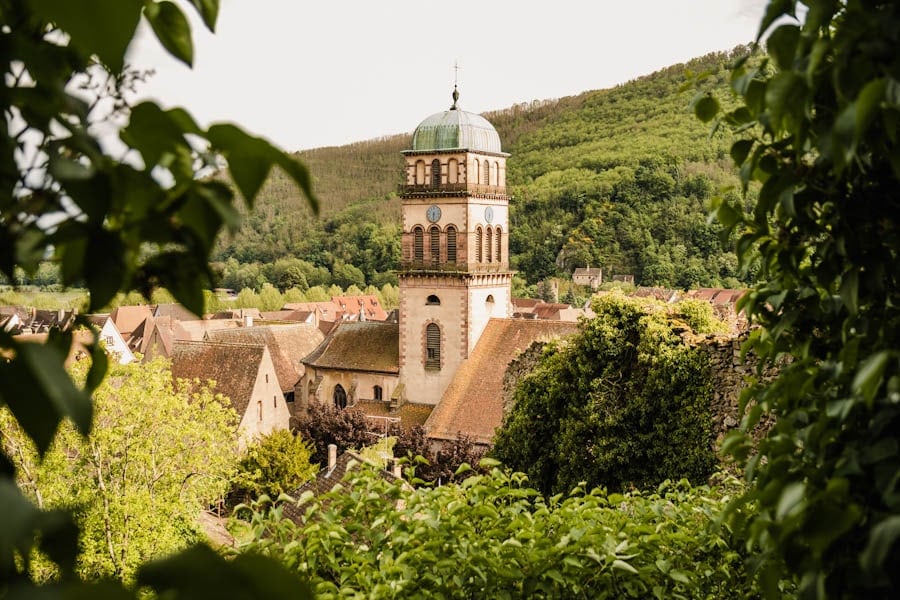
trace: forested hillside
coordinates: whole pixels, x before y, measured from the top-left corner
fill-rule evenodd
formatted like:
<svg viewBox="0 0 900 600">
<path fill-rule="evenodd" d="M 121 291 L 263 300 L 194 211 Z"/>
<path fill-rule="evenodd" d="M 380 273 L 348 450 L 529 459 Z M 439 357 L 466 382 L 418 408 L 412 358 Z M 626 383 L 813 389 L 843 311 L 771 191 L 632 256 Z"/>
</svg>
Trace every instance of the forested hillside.
<svg viewBox="0 0 900 600">
<path fill-rule="evenodd" d="M 711 193 L 735 181 L 727 151 L 731 141 L 723 132 L 710 137 L 710 128 L 694 117 L 690 106 L 693 92 L 682 91 L 687 73 L 708 71 L 710 86 L 726 87 L 726 68 L 733 53 L 711 54 L 682 65 L 676 65 L 608 90 L 591 91 L 557 100 L 535 101 L 484 114 L 497 127 L 505 149 L 512 154 L 508 162 L 511 201 L 511 253 L 514 266 L 530 285 L 548 276 L 568 276 L 576 266 L 602 266 L 607 274 L 635 274 L 637 283 L 685 288 L 698 285 L 739 285 L 737 263 L 731 252 L 723 252 L 717 237 L 718 226 L 706 223 Z M 313 217 L 300 196 L 279 172 L 272 175 L 239 235 L 221 241 L 216 259 L 234 258 L 237 262 L 270 264 L 289 255 L 334 272 L 353 265 L 361 271 L 366 284 L 382 285 L 395 277 L 392 273 L 399 261 L 399 200 L 396 186 L 401 182 L 403 159 L 400 152 L 410 144 L 410 134 L 312 150 L 299 154 L 312 171 L 318 196 L 322 199 L 321 216 Z M 223 262 L 223 283 L 228 286 L 235 270 L 235 261 Z"/>
</svg>

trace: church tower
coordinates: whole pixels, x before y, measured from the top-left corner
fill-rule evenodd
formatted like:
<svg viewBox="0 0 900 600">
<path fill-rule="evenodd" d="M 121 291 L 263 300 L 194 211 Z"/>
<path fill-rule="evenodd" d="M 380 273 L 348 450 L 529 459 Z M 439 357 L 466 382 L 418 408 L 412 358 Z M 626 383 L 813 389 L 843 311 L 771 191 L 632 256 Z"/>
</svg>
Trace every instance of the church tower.
<svg viewBox="0 0 900 600">
<path fill-rule="evenodd" d="M 502 152 L 499 135 L 491 124 L 479 115 L 461 110 L 457 107 L 458 91 L 454 86 L 452 106 L 448 110 L 429 116 L 414 131 L 411 149 L 404 151 L 406 182 L 401 188 L 402 210 L 402 253 L 399 277 L 400 299 L 400 379 L 405 399 L 415 403 L 437 404 L 459 367 L 469 356 L 490 318 L 508 318 L 511 314 L 511 277 L 508 259 L 508 197 L 506 193 L 506 153 Z"/>
</svg>

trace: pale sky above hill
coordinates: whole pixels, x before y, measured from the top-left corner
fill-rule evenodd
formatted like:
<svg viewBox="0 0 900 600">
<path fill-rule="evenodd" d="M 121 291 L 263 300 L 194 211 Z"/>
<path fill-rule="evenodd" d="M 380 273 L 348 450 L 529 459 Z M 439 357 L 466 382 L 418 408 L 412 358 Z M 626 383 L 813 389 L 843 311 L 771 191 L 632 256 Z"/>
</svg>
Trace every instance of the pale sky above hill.
<svg viewBox="0 0 900 600">
<path fill-rule="evenodd" d="M 298 0 L 223 0 L 216 35 L 209 34 L 187 5 L 195 33 L 195 62 L 193 71 L 168 57 L 151 35 L 142 34 L 130 51 L 132 66 L 157 70 L 138 95 L 156 99 L 166 106 L 185 106 L 201 124 L 233 120 L 289 150 L 338 145 L 412 131 L 427 115 L 450 108 L 455 62 L 459 65 L 460 108 L 476 113 L 505 108 L 518 103 L 573 95 L 589 90 L 604 89 L 713 51 L 727 50 L 754 39 L 767 0 L 557 0 L 553 1 L 467 0 L 440 2 L 429 0 L 333 0 L 309 2 Z"/>
</svg>

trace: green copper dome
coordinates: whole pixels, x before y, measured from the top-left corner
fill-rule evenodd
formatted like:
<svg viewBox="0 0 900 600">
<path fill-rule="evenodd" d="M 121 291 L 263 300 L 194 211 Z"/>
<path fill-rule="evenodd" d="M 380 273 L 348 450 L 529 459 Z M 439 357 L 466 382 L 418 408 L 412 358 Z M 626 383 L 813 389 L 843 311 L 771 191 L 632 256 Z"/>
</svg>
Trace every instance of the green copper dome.
<svg viewBox="0 0 900 600">
<path fill-rule="evenodd" d="M 453 104 L 449 110 L 434 114 L 422 121 L 414 131 L 411 151 L 469 150 L 477 152 L 502 153 L 499 135 L 489 121 L 477 114 L 457 109 L 456 102 L 459 93 L 454 89 Z"/>
</svg>

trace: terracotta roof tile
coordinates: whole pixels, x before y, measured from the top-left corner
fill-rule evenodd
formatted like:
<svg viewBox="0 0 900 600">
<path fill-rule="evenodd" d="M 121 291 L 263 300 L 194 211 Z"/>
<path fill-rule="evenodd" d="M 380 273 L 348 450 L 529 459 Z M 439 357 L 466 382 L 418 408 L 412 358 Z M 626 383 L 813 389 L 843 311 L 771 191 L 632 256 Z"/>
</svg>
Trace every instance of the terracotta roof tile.
<svg viewBox="0 0 900 600">
<path fill-rule="evenodd" d="M 429 438 L 447 440 L 456 438 L 458 432 L 462 432 L 475 438 L 478 443 L 489 444 L 496 428 L 501 425 L 503 417 L 503 378 L 510 361 L 536 341 L 547 341 L 575 333 L 579 327 L 576 323 L 547 320 L 491 319 L 485 329 L 470 358 L 461 366 L 425 425 Z"/>
<path fill-rule="evenodd" d="M 367 416 L 376 417 L 399 418 L 401 426 L 405 429 L 411 429 L 418 425 L 424 425 L 434 408 L 434 405 L 405 402 L 396 410 L 392 411 L 387 402 L 371 401 L 358 401 L 353 407 L 361 411 Z"/>
<path fill-rule="evenodd" d="M 151 310 L 149 306 L 145 305 L 135 305 L 133 306 L 121 306 L 112 311 L 110 315 L 114 323 L 124 339 L 128 340 L 131 334 L 146 318 L 151 316 Z"/>
<path fill-rule="evenodd" d="M 308 357 L 303 362 L 314 367 L 387 373 L 399 373 L 399 324 L 374 321 L 365 322 L 340 322 L 320 346 Z"/>
</svg>

